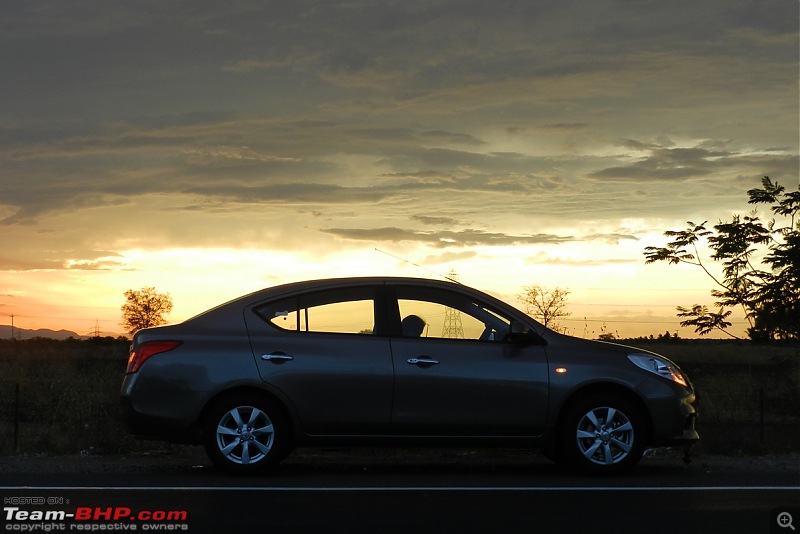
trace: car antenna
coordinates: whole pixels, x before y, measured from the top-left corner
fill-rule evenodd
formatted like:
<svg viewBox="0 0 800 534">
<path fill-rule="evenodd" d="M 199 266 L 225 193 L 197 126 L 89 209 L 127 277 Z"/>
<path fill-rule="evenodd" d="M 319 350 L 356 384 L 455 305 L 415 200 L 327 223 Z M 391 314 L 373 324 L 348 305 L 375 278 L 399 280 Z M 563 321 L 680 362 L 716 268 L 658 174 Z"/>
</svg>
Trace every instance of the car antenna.
<svg viewBox="0 0 800 534">
<path fill-rule="evenodd" d="M 395 255 L 380 249 L 376 247 L 374 250 L 381 253 L 385 254 L 396 259 L 412 265 L 419 268 L 424 270 L 437 276 L 459 285 L 463 285 L 455 278 L 451 276 L 442 274 L 420 265 L 411 261 Z"/>
</svg>

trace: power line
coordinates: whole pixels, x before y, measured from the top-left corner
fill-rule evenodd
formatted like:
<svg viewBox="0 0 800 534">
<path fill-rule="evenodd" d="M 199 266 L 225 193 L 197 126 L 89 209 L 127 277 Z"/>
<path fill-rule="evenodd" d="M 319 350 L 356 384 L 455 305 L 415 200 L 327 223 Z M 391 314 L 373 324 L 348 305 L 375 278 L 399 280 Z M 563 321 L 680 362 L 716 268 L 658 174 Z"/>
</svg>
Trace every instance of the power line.
<svg viewBox="0 0 800 534">
<path fill-rule="evenodd" d="M 611 319 L 593 319 L 585 318 L 581 319 L 569 318 L 560 318 L 560 322 L 589 323 L 608 323 L 631 324 L 674 324 L 681 321 L 677 318 L 672 320 L 645 321 L 641 320 Z M 748 325 L 749 323 L 743 320 L 738 321 L 735 320 L 731 321 L 734 325 Z"/>
<path fill-rule="evenodd" d="M 86 320 L 90 320 L 90 317 L 78 317 L 74 316 L 70 317 L 64 317 L 45 315 L 46 316 L 38 315 L 33 315 L 15 314 L 14 317 L 28 319 L 53 320 L 79 321 Z M 96 319 L 105 323 L 118 321 L 115 319 Z"/>
<path fill-rule="evenodd" d="M 630 304 L 622 302 L 608 303 L 592 303 L 572 302 L 567 305 L 573 307 L 578 306 L 601 307 L 627 307 L 660 308 L 675 308 L 676 304 Z"/>
</svg>

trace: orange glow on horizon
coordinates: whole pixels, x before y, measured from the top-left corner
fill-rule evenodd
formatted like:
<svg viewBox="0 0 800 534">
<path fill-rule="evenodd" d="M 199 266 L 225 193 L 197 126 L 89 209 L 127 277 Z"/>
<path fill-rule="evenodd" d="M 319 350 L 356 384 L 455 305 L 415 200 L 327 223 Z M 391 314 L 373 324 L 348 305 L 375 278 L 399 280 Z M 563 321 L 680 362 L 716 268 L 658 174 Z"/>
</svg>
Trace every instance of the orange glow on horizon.
<svg viewBox="0 0 800 534">
<path fill-rule="evenodd" d="M 683 289 L 664 287 L 653 290 L 658 282 L 663 283 L 672 272 L 633 265 L 566 268 L 546 265 L 523 269 L 515 259 L 484 255 L 443 268 L 422 269 L 371 250 L 354 251 L 330 256 L 323 262 L 315 262 L 306 256 L 272 251 L 224 249 L 174 250 L 149 252 L 138 250 L 123 254 L 117 259 L 127 267 L 121 269 L 96 271 L 74 270 L 22 273 L 15 275 L 14 293 L 8 292 L 1 313 L 10 319 L 13 313 L 15 328 L 28 329 L 72 330 L 80 336 L 89 336 L 98 329 L 102 335 L 123 335 L 120 306 L 124 303 L 123 291 L 153 285 L 158 291 L 170 293 L 175 307 L 166 320 L 175 323 L 245 294 L 270 286 L 307 279 L 335 277 L 382 275 L 430 278 L 436 275 L 429 271 L 446 273 L 451 267 L 457 269 L 461 282 L 496 296 L 518 308 L 522 307 L 518 297 L 523 286 L 535 282 L 550 287 L 561 287 L 570 289 L 567 309 L 571 315 L 560 320 L 561 330 L 578 337 L 595 338 L 605 331 L 621 338 L 680 332 L 680 337 L 697 337 L 689 330 L 680 328 L 674 314 L 675 306 L 692 301 L 706 292 L 702 278 L 680 280 Z M 541 278 L 534 280 L 523 271 L 539 272 Z M 616 280 L 625 280 L 625 287 L 617 287 Z M 594 275 L 588 285 L 585 274 Z M 697 288 L 689 287 L 688 282 L 697 283 Z M 556 272 L 559 278 L 548 278 Z"/>
</svg>

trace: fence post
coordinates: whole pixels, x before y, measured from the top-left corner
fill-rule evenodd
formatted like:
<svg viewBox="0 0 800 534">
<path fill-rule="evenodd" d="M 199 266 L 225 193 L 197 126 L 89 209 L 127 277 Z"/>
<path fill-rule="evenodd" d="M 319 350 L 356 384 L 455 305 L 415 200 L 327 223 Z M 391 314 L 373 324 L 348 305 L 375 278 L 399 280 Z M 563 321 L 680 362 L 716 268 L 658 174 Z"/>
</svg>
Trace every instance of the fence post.
<svg viewBox="0 0 800 534">
<path fill-rule="evenodd" d="M 19 433 L 19 416 L 20 394 L 20 386 L 19 382 L 15 382 L 15 387 L 14 415 L 13 446 L 15 455 L 18 451 Z"/>
<path fill-rule="evenodd" d="M 760 420 L 760 433 L 761 443 L 763 444 L 765 440 L 765 393 L 763 387 L 759 389 L 759 398 Z"/>
</svg>

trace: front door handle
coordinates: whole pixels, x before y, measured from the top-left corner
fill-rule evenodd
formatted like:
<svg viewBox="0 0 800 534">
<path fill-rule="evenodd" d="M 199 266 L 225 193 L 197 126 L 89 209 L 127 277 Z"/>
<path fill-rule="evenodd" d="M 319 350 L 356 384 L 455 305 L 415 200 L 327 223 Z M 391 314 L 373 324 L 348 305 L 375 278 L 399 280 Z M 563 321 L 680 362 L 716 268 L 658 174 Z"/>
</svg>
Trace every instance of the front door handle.
<svg viewBox="0 0 800 534">
<path fill-rule="evenodd" d="M 281 351 L 276 351 L 269 354 L 262 354 L 261 359 L 265 361 L 270 361 L 274 363 L 281 363 L 293 360 L 293 356 L 287 354 Z"/>
<path fill-rule="evenodd" d="M 439 364 L 439 361 L 428 357 L 419 357 L 421 358 L 412 357 L 407 360 L 407 364 L 415 365 L 423 367 L 428 366 L 435 365 Z"/>
</svg>

